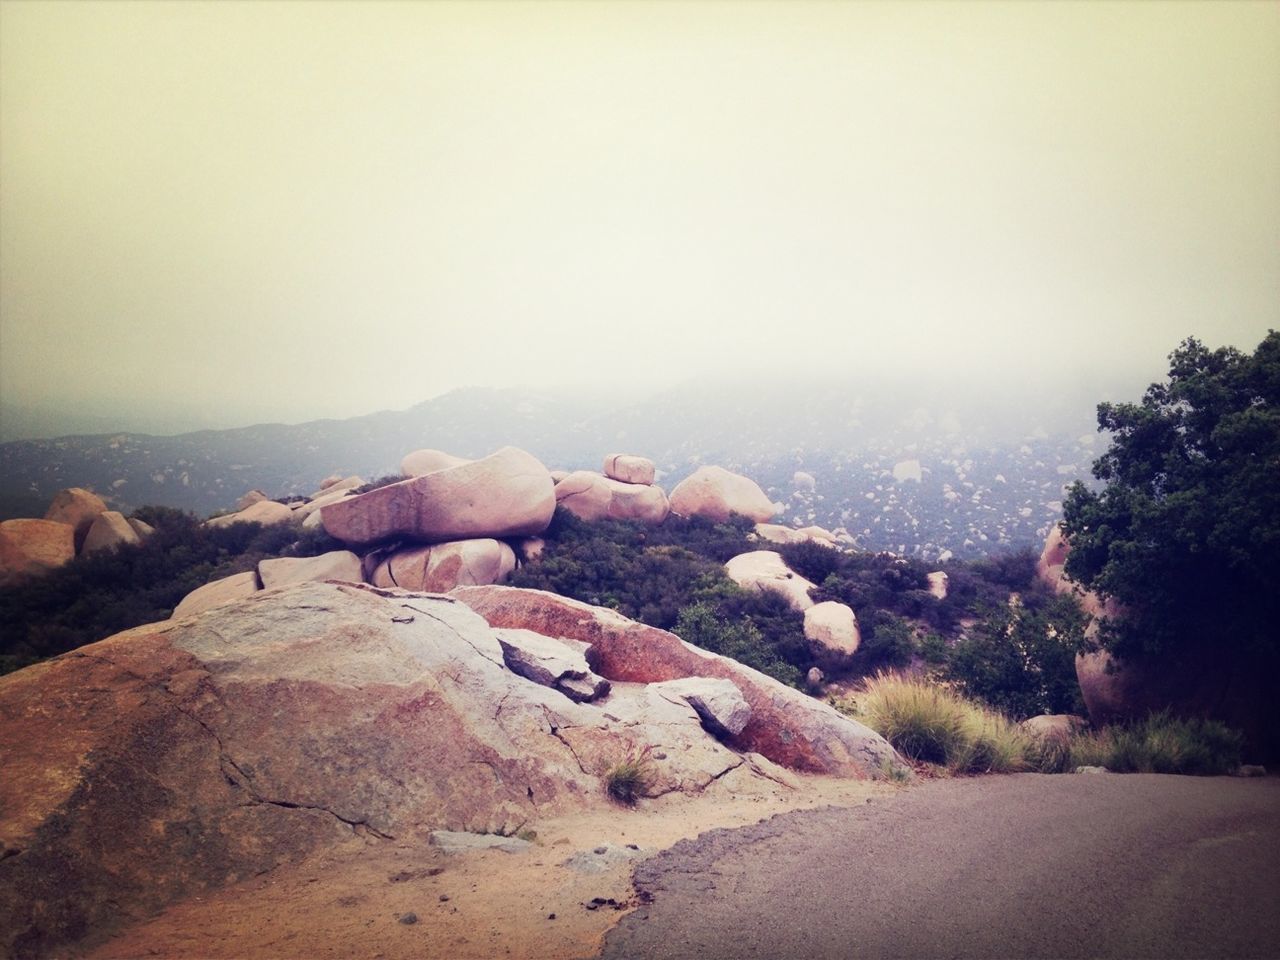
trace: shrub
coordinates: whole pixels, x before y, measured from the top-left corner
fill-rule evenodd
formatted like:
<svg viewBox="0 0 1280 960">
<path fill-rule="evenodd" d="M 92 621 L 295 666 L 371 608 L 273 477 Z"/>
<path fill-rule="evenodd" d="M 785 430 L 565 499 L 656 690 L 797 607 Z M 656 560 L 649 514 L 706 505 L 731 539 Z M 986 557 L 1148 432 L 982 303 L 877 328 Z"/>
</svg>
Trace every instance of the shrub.
<svg viewBox="0 0 1280 960">
<path fill-rule="evenodd" d="M 733 659 L 791 686 L 798 686 L 802 677 L 801 669 L 781 658 L 773 645 L 769 644 L 755 623 L 748 619 L 726 620 L 714 605 L 704 600 L 681 609 L 674 631 L 682 640 L 704 649 Z"/>
<path fill-rule="evenodd" d="M 882 673 L 864 683 L 862 690 L 855 697 L 851 712 L 887 739 L 899 752 L 912 759 L 945 766 L 955 773 L 1001 773 L 1027 769 L 1028 741 L 1006 717 L 964 699 L 945 687 L 926 680 Z"/>
<path fill-rule="evenodd" d="M 1096 732 L 1076 736 L 1071 743 L 1070 766 L 1095 765 L 1119 773 L 1131 772 L 1200 775 L 1222 775 L 1230 772 L 1240 765 L 1243 741 L 1241 734 L 1214 720 L 1176 718 L 1168 710 L 1155 713 L 1134 724 L 1112 726 Z"/>
<path fill-rule="evenodd" d="M 366 493 L 379 488 L 403 481 L 408 478 L 398 474 L 392 474 L 390 475 L 384 475 L 358 487 L 351 491 L 351 494 L 356 495 Z"/>
<path fill-rule="evenodd" d="M 650 756 L 652 748 L 646 747 L 641 750 L 630 750 L 623 759 L 608 770 L 604 776 L 606 793 L 613 800 L 624 805 L 633 805 L 636 801 L 652 784 L 654 773 Z"/>
<path fill-rule="evenodd" d="M 841 554 L 836 549 L 809 541 L 780 546 L 778 552 L 789 569 L 816 584 L 821 584 L 838 569 Z"/>
</svg>

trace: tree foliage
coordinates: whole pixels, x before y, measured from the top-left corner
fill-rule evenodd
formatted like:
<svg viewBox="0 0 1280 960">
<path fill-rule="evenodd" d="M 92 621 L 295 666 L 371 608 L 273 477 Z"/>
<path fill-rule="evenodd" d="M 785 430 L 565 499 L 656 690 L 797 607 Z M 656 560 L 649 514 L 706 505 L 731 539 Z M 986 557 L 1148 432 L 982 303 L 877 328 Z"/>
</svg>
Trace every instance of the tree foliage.
<svg viewBox="0 0 1280 960">
<path fill-rule="evenodd" d="M 1149 386 L 1140 403 L 1103 403 L 1098 406 L 1098 427 L 1111 433 L 1111 446 L 1093 465 L 1093 474 L 1104 486 L 1094 491 L 1077 481 L 1066 499 L 1064 529 L 1072 546 L 1065 569 L 1070 577 L 1102 596 L 1116 598 L 1127 611 L 1103 633 L 1102 642 L 1117 655 L 1158 654 L 1172 658 L 1206 647 L 1275 661 L 1280 643 L 1280 567 L 1275 560 L 1280 551 L 1280 334 L 1271 330 L 1251 356 L 1229 347 L 1212 350 L 1189 338 L 1171 354 L 1168 381 Z"/>
</svg>

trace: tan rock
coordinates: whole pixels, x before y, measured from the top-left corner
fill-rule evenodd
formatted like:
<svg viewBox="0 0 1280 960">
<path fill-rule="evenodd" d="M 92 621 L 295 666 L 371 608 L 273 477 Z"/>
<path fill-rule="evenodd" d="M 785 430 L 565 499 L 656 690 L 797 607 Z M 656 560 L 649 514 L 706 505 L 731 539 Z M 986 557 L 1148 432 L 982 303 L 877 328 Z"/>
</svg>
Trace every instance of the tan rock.
<svg viewBox="0 0 1280 960">
<path fill-rule="evenodd" d="M 811 474 L 805 471 L 795 471 L 792 480 L 794 488 L 799 491 L 813 492 L 816 488 L 816 478 Z"/>
<path fill-rule="evenodd" d="M 105 511 L 94 520 L 85 538 L 81 551 L 85 555 L 115 548 L 122 545 L 138 545 L 142 539 L 122 514 L 114 511 Z"/>
<path fill-rule="evenodd" d="M 887 742 L 866 727 L 838 713 L 834 709 L 737 662 L 694 647 L 670 633 L 629 620 L 613 611 L 541 591 L 492 586 L 459 588 L 451 593 L 479 613 L 494 627 L 527 629 L 551 637 L 576 639 L 591 645 L 586 657 L 594 671 L 614 683 L 615 694 L 624 682 L 651 684 L 686 677 L 716 677 L 733 681 L 751 708 L 751 720 L 730 743 L 735 749 L 760 753 L 771 760 L 795 770 L 859 777 L 882 777 L 884 764 L 911 773 Z M 613 696 L 604 702 L 613 710 Z"/>
<path fill-rule="evenodd" d="M 264 589 L 311 581 L 335 580 L 353 582 L 363 582 L 361 559 L 350 551 L 332 551 L 315 557 L 296 558 L 286 557 L 263 559 L 258 566 L 258 576 Z"/>
<path fill-rule="evenodd" d="M 754 481 L 717 466 L 704 466 L 679 483 L 672 492 L 670 499 L 672 511 L 682 517 L 704 516 L 717 521 L 725 521 L 733 512 L 758 522 L 768 521 L 778 510 Z"/>
<path fill-rule="evenodd" d="M 321 509 L 322 523 L 330 535 L 350 545 L 365 546 L 395 540 L 413 540 L 433 543 L 472 538 L 540 535 L 549 524 L 555 508 L 554 486 L 547 470 L 532 454 L 507 446 L 488 457 L 382 487 L 353 498 L 327 505 Z"/>
<path fill-rule="evenodd" d="M 585 656 L 586 645 L 577 641 L 554 639 L 524 629 L 498 629 L 493 631 L 502 649 L 505 665 L 518 675 L 547 687 L 558 690 L 575 702 L 587 702 L 606 696 L 610 690 L 609 682 L 591 671 Z"/>
<path fill-rule="evenodd" d="M 525 563 L 530 563 L 541 559 L 546 547 L 546 541 L 540 537 L 527 537 L 517 541 L 514 549 L 520 562 Z"/>
<path fill-rule="evenodd" d="M 41 576 L 75 558 L 75 527 L 68 523 L 49 520 L 13 519 L 0 522 L 0 585 L 13 584 L 29 578 Z"/>
<path fill-rule="evenodd" d="M 571 471 L 557 469 L 550 471 L 550 475 L 554 483 L 558 484 L 567 477 L 568 477 Z"/>
<path fill-rule="evenodd" d="M 401 472 L 403 476 L 410 478 L 424 475 L 465 465 L 472 462 L 463 458 L 456 457 L 442 451 L 429 449 L 421 449 L 406 455 L 401 462 Z"/>
<path fill-rule="evenodd" d="M 860 632 L 854 611 L 847 605 L 833 601 L 825 601 L 807 608 L 804 613 L 804 633 L 817 662 L 826 672 L 838 672 L 849 668 L 860 643 Z"/>
<path fill-rule="evenodd" d="M 838 546 L 838 540 L 834 534 L 818 526 L 812 526 L 796 529 L 777 524 L 757 523 L 754 529 L 756 536 L 766 541 L 784 545 L 789 544 L 809 542 L 834 548 Z"/>
<path fill-rule="evenodd" d="M 70 524 L 74 528 L 76 550 L 79 551 L 94 519 L 107 510 L 106 503 L 98 496 L 85 488 L 74 487 L 62 490 L 55 494 L 45 515 L 44 520 Z"/>
<path fill-rule="evenodd" d="M 752 764 L 705 733 L 694 711 L 635 684 L 616 686 L 603 707 L 578 703 L 507 670 L 494 632 L 461 602 L 351 584 L 306 583 L 273 590 L 187 618 L 142 627 L 0 678 L 0 743 L 4 744 L 4 774 L 0 779 L 0 838 L 20 855 L 6 856 L 0 894 L 0 954 L 79 955 L 122 924 L 315 855 L 358 837 L 371 844 L 408 843 L 432 830 L 512 834 L 530 819 L 605 809 L 604 773 L 622 757 L 649 747 L 656 758 L 650 795 L 672 790 L 698 791 L 728 774 L 764 785 Z"/>
<path fill-rule="evenodd" d="M 186 595 L 179 603 L 171 615 L 171 619 L 190 616 L 221 605 L 243 599 L 252 595 L 262 589 L 256 571 L 247 571 L 215 580 L 200 587 Z"/>
<path fill-rule="evenodd" d="M 655 486 L 622 482 L 591 471 L 575 471 L 555 486 L 557 502 L 579 518 L 592 522 L 605 519 L 632 520 L 655 525 L 662 523 L 671 510 L 664 490 Z"/>
<path fill-rule="evenodd" d="M 342 482 L 343 478 L 341 474 L 331 474 L 320 482 L 318 490 L 322 492 L 339 483 Z"/>
<path fill-rule="evenodd" d="M 1085 718 L 1070 714 L 1062 714 L 1052 715 L 1046 714 L 1030 717 L 1019 724 L 1022 731 L 1033 739 L 1042 739 L 1050 737 L 1060 739 L 1068 739 L 1072 735 L 1088 727 L 1088 722 Z"/>
<path fill-rule="evenodd" d="M 327 503 L 365 484 L 363 477 L 354 475 L 341 477 L 335 475 L 327 478 L 322 483 L 319 488 L 309 499 L 309 503 L 314 503 L 317 499 L 327 498 Z"/>
<path fill-rule="evenodd" d="M 411 590 L 442 593 L 463 585 L 484 585 L 498 583 L 506 579 L 516 567 L 515 555 L 509 544 L 490 538 L 482 538 L 403 548 L 382 557 L 378 557 L 369 578 L 374 585 L 382 587 L 398 587 Z"/>
<path fill-rule="evenodd" d="M 640 456 L 621 454 L 611 454 L 604 459 L 603 474 L 611 479 L 631 484 L 649 485 L 655 481 L 655 466 L 652 460 Z"/>
<path fill-rule="evenodd" d="M 948 594 L 949 582 L 949 575 L 944 571 L 935 571 L 927 574 L 928 590 L 930 594 L 940 601 L 945 600 Z"/>
<path fill-rule="evenodd" d="M 236 511 L 243 511 L 256 504 L 270 499 L 266 493 L 259 489 L 252 489 L 241 496 L 237 502 L 236 507 Z"/>
<path fill-rule="evenodd" d="M 348 481 L 360 481 L 360 477 L 351 477 L 320 493 L 305 503 L 292 505 L 296 519 L 305 520 L 316 514 L 326 505 L 348 499 L 354 495 L 350 492 L 363 485 L 362 481 L 348 485 Z"/>
<path fill-rule="evenodd" d="M 815 585 L 789 569 L 779 554 L 773 551 L 754 551 L 731 558 L 725 565 L 726 575 L 740 586 L 749 589 L 774 592 L 783 596 L 794 611 L 803 612 L 814 605 L 809 592 Z"/>
<path fill-rule="evenodd" d="M 264 500 L 255 503 L 243 510 L 222 516 L 209 519 L 205 525 L 216 528 L 226 527 L 236 523 L 258 523 L 266 526 L 292 522 L 295 514 L 289 506 L 270 500 Z"/>
<path fill-rule="evenodd" d="M 136 518 L 130 517 L 127 521 L 130 526 L 140 539 L 145 539 L 151 536 L 156 532 L 154 527 Z"/>
<path fill-rule="evenodd" d="M 651 688 L 664 696 L 684 701 L 696 711 L 706 728 L 717 737 L 731 738 L 740 734 L 751 718 L 751 708 L 736 684 L 725 678 L 688 677 L 652 684 Z"/>
</svg>

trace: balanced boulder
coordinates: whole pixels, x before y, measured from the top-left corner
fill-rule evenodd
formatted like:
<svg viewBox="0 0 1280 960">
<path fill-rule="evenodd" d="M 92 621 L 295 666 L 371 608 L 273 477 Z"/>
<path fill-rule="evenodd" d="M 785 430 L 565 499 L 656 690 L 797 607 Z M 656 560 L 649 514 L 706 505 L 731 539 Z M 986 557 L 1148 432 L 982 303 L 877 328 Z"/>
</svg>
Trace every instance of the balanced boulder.
<svg viewBox="0 0 1280 960">
<path fill-rule="evenodd" d="M 377 586 L 443 593 L 463 585 L 484 585 L 502 582 L 516 567 L 515 553 L 508 544 L 490 537 L 400 548 L 385 555 L 375 554 L 365 560 L 374 562 L 368 581 Z"/>
<path fill-rule="evenodd" d="M 721 523 L 735 512 L 757 522 L 768 521 L 778 510 L 755 482 L 718 466 L 704 466 L 682 481 L 672 491 L 670 499 L 672 511 L 682 517 L 703 516 Z"/>
<path fill-rule="evenodd" d="M 322 524 L 331 536 L 359 548 L 393 540 L 435 543 L 469 538 L 530 536 L 544 532 L 555 510 L 554 486 L 547 470 L 535 457 L 517 448 L 506 447 L 487 457 L 378 488 L 358 496 L 324 506 L 321 510 Z"/>
<path fill-rule="evenodd" d="M 75 527 L 68 523 L 49 520 L 25 519 L 13 519 L 0 522 L 0 584 L 12 584 L 31 577 L 39 577 L 75 558 Z"/>
<path fill-rule="evenodd" d="M 604 459 L 603 474 L 611 479 L 631 484 L 649 485 L 653 483 L 655 478 L 655 466 L 652 460 L 638 456 L 622 454 L 611 454 Z"/>
<path fill-rule="evenodd" d="M 728 577 L 740 586 L 752 590 L 774 592 L 784 597 L 793 610 L 802 613 L 814 605 L 809 593 L 816 585 L 789 569 L 779 553 L 772 551 L 753 551 L 731 558 L 724 566 Z"/>
</svg>

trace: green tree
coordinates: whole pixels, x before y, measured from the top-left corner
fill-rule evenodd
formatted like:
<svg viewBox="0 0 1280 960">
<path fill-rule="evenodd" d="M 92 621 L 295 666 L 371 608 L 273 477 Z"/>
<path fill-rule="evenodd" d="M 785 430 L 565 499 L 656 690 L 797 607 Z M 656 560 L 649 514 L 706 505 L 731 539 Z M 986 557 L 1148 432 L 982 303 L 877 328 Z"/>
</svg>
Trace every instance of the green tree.
<svg viewBox="0 0 1280 960">
<path fill-rule="evenodd" d="M 1171 354 L 1168 381 L 1151 385 L 1139 403 L 1103 403 L 1098 406 L 1098 427 L 1111 433 L 1111 446 L 1092 467 L 1101 489 L 1074 483 L 1066 500 L 1064 526 L 1071 548 L 1065 571 L 1073 579 L 1102 596 L 1118 599 L 1127 612 L 1101 632 L 1101 644 L 1121 657 L 1159 656 L 1171 662 L 1203 655 L 1209 647 L 1216 655 L 1273 668 L 1280 655 L 1280 480 L 1280 334 L 1271 330 L 1251 356 L 1231 347 L 1210 350 L 1195 339 L 1187 339 Z"/>
</svg>

